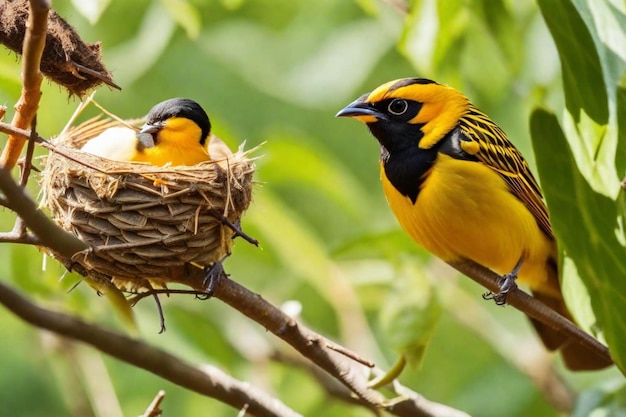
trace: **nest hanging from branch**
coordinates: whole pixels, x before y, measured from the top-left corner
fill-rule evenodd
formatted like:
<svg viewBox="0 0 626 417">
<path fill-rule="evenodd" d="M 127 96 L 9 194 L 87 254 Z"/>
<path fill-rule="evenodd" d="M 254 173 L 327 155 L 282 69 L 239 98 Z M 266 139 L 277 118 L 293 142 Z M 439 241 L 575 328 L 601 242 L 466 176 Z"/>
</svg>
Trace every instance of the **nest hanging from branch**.
<svg viewBox="0 0 626 417">
<path fill-rule="evenodd" d="M 94 118 L 65 131 L 53 140 L 54 147 L 47 158 L 41 182 L 44 193 L 43 202 L 59 225 L 90 245 L 90 250 L 67 260 L 56 253 L 51 254 L 67 267 L 101 282 L 106 279 L 122 290 L 150 289 L 172 282 L 182 283 L 197 290 L 202 290 L 204 285 L 201 280 L 191 281 L 188 273 L 190 265 L 203 267 L 222 260 L 230 253 L 236 226 L 251 200 L 254 165 L 248 154 L 241 149 L 219 160 L 206 162 L 193 166 L 158 167 L 146 164 L 113 161 L 82 152 L 78 149 L 88 140 L 110 127 L 124 125 L 136 125 L 137 121 L 126 122 L 108 119 Z"/>
</svg>

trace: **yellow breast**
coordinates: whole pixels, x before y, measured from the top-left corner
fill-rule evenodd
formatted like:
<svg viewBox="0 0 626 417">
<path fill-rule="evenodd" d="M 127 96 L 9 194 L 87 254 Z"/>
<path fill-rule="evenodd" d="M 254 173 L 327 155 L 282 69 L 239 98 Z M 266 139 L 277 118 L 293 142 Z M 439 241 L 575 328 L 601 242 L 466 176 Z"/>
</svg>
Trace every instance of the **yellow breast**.
<svg viewBox="0 0 626 417">
<path fill-rule="evenodd" d="M 155 141 L 155 146 L 143 149 L 137 153 L 133 160 L 137 162 L 148 162 L 154 165 L 161 166 L 168 164 L 175 166 L 185 165 L 189 166 L 197 164 L 211 159 L 207 150 L 207 144 L 200 141 L 202 133 L 199 125 L 194 121 L 184 117 L 173 117 L 168 119 L 165 124 L 158 132 Z"/>
<path fill-rule="evenodd" d="M 439 153 L 437 159 L 424 182 L 415 204 L 408 198 L 399 193 L 387 179 L 383 168 L 381 175 L 385 195 L 400 224 L 417 243 L 444 261 L 451 261 L 463 258 L 475 261 L 499 274 L 509 273 L 523 256 L 524 263 L 519 275 L 520 280 L 532 287 L 544 287 L 549 278 L 546 268 L 547 257 L 555 255 L 555 243 L 542 232 L 531 212 L 511 193 L 503 179 L 494 171 L 482 163 L 457 159 Z"/>
<path fill-rule="evenodd" d="M 132 161 L 137 162 L 148 162 L 154 165 L 161 166 L 168 164 L 175 166 L 185 165 L 188 166 L 195 165 L 201 162 L 210 160 L 209 156 L 206 150 L 198 144 L 194 144 L 194 146 L 187 147 L 171 146 L 156 146 L 153 148 L 147 148 L 136 154 Z"/>
</svg>

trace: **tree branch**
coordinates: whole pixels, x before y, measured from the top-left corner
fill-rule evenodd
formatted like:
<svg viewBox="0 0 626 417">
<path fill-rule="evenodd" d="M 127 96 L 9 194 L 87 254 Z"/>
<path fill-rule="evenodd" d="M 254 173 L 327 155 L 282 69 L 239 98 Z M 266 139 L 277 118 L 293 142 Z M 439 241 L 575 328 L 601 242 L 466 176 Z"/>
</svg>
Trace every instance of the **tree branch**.
<svg viewBox="0 0 626 417">
<path fill-rule="evenodd" d="M 299 417 L 300 415 L 286 406 L 281 402 L 249 384 L 234 379 L 216 368 L 205 365 L 199 369 L 160 349 L 151 346 L 141 341 L 111 331 L 103 327 L 88 323 L 67 314 L 46 309 L 35 305 L 12 289 L 0 282 L 0 303 L 22 319 L 33 325 L 88 344 L 109 355 L 150 372 L 185 388 L 206 396 L 215 398 L 238 409 L 247 405 L 251 414 L 261 417 Z"/>
<path fill-rule="evenodd" d="M 376 408 L 384 409 L 392 415 L 412 417 L 468 417 L 466 413 L 450 407 L 430 401 L 413 391 L 405 387 L 399 389 L 401 397 L 389 400 L 376 390 L 369 388 L 369 374 L 364 366 L 353 361 L 328 346 L 333 344 L 324 337 L 297 323 L 282 311 L 268 302 L 259 295 L 251 292 L 236 282 L 224 276 L 216 285 L 214 296 L 263 326 L 269 331 L 285 341 L 303 355 L 340 382 L 367 404 Z"/>
<path fill-rule="evenodd" d="M 505 325 L 488 312 L 491 303 L 486 303 L 473 292 L 456 284 L 451 276 L 437 276 L 438 291 L 445 296 L 439 298 L 445 307 L 456 319 L 461 324 L 471 330 L 484 340 L 505 359 L 521 373 L 526 375 L 535 385 L 554 408 L 569 415 L 574 409 L 576 396 L 555 368 L 553 357 L 545 348 L 538 338 L 528 340 L 515 329 Z M 442 272 L 436 267 L 428 273 L 436 275 L 445 274 L 457 274 L 458 271 L 446 268 Z M 433 265 L 441 265 L 438 261 Z"/>
<path fill-rule="evenodd" d="M 38 209 L 36 203 L 27 195 L 26 190 L 18 185 L 13 179 L 8 168 L 0 168 L 0 189 L 4 195 L 5 205 L 16 213 L 23 219 L 25 224 L 37 237 L 36 241 L 40 244 L 52 249 L 65 257 L 70 258 L 75 254 L 90 247 L 70 233 L 63 230 L 45 215 L 42 211 Z"/>
<path fill-rule="evenodd" d="M 12 121 L 13 126 L 24 129 L 29 127 L 37 111 L 41 95 L 41 85 L 43 77 L 40 71 L 41 58 L 45 45 L 47 30 L 48 13 L 50 9 L 50 2 L 46 0 L 30 0 L 30 6 L 28 22 L 22 50 L 23 55 L 22 70 L 22 94 L 15 107 L 16 112 Z M 9 170 L 13 168 L 17 162 L 25 142 L 25 138 L 11 134 L 0 158 L 0 166 Z"/>
<path fill-rule="evenodd" d="M 310 361 L 300 355 L 282 352 L 277 350 L 268 355 L 270 360 L 289 366 L 301 369 L 314 378 L 324 390 L 328 396 L 350 404 L 358 405 L 366 408 L 374 412 L 378 410 L 376 407 L 353 395 L 351 391 L 344 385 Z"/>
<path fill-rule="evenodd" d="M 541 322 L 568 336 L 589 350 L 606 359 L 612 361 L 608 348 L 567 319 L 535 298 L 527 294 L 515 285 L 506 295 L 506 303 L 519 310 L 528 316 Z M 496 295 L 500 290 L 498 281 L 501 277 L 494 272 L 470 260 L 463 260 L 448 263 L 454 268 L 478 283 Z"/>
</svg>

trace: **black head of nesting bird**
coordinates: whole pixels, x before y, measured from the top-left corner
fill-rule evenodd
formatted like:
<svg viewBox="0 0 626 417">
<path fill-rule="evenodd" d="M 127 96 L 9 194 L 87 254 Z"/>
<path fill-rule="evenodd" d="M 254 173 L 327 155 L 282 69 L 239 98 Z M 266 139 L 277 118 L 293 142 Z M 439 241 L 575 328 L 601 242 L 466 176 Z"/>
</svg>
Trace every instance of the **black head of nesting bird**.
<svg viewBox="0 0 626 417">
<path fill-rule="evenodd" d="M 175 132 L 182 132 L 189 131 L 196 127 L 199 130 L 198 135 L 198 141 L 203 148 L 206 144 L 211 130 L 211 126 L 208 115 L 200 105 L 191 99 L 181 98 L 173 98 L 164 101 L 154 106 L 147 115 L 146 122 L 141 129 L 138 135 L 139 141 L 145 148 L 150 148 L 158 144 L 161 134 L 168 131 Z"/>
</svg>

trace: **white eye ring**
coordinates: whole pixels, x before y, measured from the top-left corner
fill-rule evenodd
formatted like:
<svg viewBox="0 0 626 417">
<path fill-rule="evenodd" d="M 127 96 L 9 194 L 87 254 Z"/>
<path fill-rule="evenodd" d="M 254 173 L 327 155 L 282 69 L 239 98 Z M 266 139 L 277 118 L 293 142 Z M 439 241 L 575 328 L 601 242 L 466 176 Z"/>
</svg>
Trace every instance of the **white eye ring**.
<svg viewBox="0 0 626 417">
<path fill-rule="evenodd" d="M 390 114 L 398 116 L 403 114 L 407 111 L 408 107 L 408 103 L 406 100 L 397 98 L 391 101 L 388 106 L 388 111 Z"/>
</svg>

